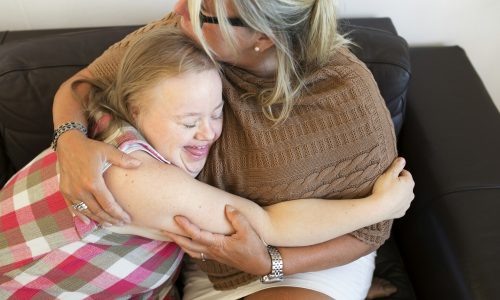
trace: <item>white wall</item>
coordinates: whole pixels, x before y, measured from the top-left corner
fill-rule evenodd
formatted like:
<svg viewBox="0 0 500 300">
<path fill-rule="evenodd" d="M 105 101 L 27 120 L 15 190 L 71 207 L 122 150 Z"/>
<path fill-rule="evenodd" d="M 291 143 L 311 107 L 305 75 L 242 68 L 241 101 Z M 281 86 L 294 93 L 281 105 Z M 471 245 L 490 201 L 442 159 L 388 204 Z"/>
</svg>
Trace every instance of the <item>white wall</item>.
<svg viewBox="0 0 500 300">
<path fill-rule="evenodd" d="M 347 17 L 391 17 L 400 35 L 404 37 L 411 45 L 458 45 L 464 48 L 469 58 L 485 84 L 497 107 L 500 111 L 500 1 L 495 0 L 352 0 L 337 0 L 339 4 L 340 15 Z"/>
<path fill-rule="evenodd" d="M 500 107 L 500 1 L 494 0 L 331 0 L 339 3 L 340 16 L 349 17 L 391 17 L 399 33 L 412 45 L 458 45 L 464 48 L 486 86 L 498 108 Z M 176 0 L 41 0 L 0 0 L 0 30 L 20 30 L 50 28 L 141 24 L 160 17 L 171 9 Z"/>
<path fill-rule="evenodd" d="M 83 27 L 94 27 L 112 25 L 127 25 L 144 24 L 151 20 L 159 18 L 172 9 L 176 0 L 0 0 L 0 31 L 7 30 L 20 30 L 37 29 L 60 28 Z"/>
</svg>

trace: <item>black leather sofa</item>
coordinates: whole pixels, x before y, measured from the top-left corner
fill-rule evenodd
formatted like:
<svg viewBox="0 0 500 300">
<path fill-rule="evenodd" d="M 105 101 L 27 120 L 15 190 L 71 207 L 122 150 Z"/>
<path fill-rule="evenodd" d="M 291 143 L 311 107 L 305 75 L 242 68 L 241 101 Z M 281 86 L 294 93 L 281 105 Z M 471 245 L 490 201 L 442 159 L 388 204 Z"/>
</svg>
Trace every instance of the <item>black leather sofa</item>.
<svg viewBox="0 0 500 300">
<path fill-rule="evenodd" d="M 343 32 L 349 32 L 356 45 L 352 49 L 371 69 L 391 112 L 398 136 L 400 153 L 407 158 L 408 166 L 416 181 L 415 201 L 405 217 L 395 223 L 392 238 L 380 248 L 377 260 L 376 275 L 388 279 L 398 287 L 398 292 L 387 299 L 500 299 L 500 285 L 496 283 L 500 273 L 500 202 L 500 115 L 463 50 L 459 47 L 429 47 L 409 48 L 404 40 L 399 37 L 390 19 L 384 18 L 344 19 L 341 24 Z M 50 144 L 52 130 L 51 109 L 53 97 L 60 83 L 89 63 L 110 45 L 137 27 L 126 27 L 9 32 L 0 32 L 0 187 L 17 170 Z"/>
</svg>

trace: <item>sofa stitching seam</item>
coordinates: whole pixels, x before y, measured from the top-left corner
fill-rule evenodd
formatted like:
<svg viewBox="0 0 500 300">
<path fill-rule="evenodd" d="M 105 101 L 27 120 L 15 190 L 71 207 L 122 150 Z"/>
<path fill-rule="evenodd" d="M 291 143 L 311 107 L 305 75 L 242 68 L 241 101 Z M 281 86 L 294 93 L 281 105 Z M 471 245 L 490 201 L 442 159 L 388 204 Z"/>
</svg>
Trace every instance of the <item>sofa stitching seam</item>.
<svg viewBox="0 0 500 300">
<path fill-rule="evenodd" d="M 30 67 L 16 69 L 12 69 L 5 71 L 2 73 L 0 73 L 0 77 L 4 76 L 10 73 L 17 72 L 25 72 L 43 69 L 61 68 L 68 67 L 84 67 L 88 65 L 89 64 L 68 64 L 64 65 L 59 65 L 43 66 L 45 65 Z"/>
</svg>

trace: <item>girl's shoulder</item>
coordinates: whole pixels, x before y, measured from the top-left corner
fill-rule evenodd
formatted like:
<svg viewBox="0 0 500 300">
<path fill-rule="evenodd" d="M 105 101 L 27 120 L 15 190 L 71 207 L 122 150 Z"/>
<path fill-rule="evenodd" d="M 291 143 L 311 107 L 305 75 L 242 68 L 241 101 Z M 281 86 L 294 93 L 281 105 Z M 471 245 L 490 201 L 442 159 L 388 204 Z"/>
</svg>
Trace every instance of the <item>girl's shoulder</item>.
<svg viewBox="0 0 500 300">
<path fill-rule="evenodd" d="M 164 163 L 170 164 L 170 162 L 157 151 L 148 142 L 144 137 L 136 128 L 129 124 L 125 122 L 123 122 L 122 126 L 119 127 L 104 140 L 104 142 L 113 146 L 118 149 L 127 154 L 137 151 L 142 151 L 148 154 L 153 158 Z M 108 169 L 112 165 L 107 161 L 104 166 L 104 171 Z"/>
<path fill-rule="evenodd" d="M 119 149 L 125 147 L 130 144 L 137 143 L 147 143 L 146 140 L 138 130 L 127 122 L 122 122 L 122 124 L 110 134 L 106 138 L 103 142 L 111 145 Z"/>
</svg>

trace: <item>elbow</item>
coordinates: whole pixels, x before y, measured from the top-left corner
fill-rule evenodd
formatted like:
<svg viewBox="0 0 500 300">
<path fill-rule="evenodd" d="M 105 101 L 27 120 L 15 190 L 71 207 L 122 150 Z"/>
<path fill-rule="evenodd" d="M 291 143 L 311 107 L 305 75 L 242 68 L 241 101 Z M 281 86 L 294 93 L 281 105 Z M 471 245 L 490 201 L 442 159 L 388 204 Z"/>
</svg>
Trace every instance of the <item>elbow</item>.
<svg viewBox="0 0 500 300">
<path fill-rule="evenodd" d="M 372 252 L 377 251 L 380 247 L 382 245 L 368 245 L 368 249 L 366 254 L 368 254 Z"/>
<path fill-rule="evenodd" d="M 365 248 L 364 255 L 367 255 L 373 252 L 378 250 L 383 243 L 377 244 L 369 244 L 365 242 L 362 242 L 365 244 Z"/>
</svg>

